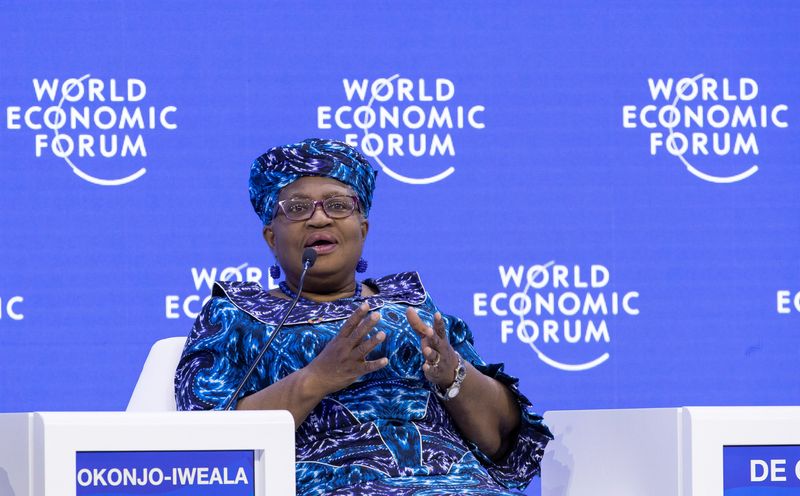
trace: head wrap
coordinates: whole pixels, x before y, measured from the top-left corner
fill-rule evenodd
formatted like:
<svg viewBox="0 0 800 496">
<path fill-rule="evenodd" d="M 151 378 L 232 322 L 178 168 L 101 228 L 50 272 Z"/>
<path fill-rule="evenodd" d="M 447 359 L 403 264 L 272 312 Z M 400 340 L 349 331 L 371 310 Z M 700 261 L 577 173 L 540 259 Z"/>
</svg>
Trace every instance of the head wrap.
<svg viewBox="0 0 800 496">
<path fill-rule="evenodd" d="M 307 176 L 329 177 L 351 186 L 359 200 L 363 214 L 368 216 L 371 205 L 377 172 L 364 157 L 354 148 L 342 142 L 326 139 L 312 138 L 293 144 L 275 147 L 258 157 L 251 166 L 249 185 L 250 200 L 255 210 L 264 225 L 270 224 L 273 218 L 280 190 L 300 178 Z"/>
</svg>

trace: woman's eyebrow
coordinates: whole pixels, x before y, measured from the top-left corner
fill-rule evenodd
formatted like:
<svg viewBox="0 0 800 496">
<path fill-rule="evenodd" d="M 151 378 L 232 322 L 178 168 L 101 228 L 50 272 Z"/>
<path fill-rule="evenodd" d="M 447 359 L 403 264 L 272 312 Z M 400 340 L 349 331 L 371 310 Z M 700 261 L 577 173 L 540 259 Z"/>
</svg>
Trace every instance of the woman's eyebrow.
<svg viewBox="0 0 800 496">
<path fill-rule="evenodd" d="M 329 192 L 324 195 L 323 198 L 328 198 L 338 196 L 355 196 L 355 194 L 351 191 L 339 191 L 337 192 Z"/>
<path fill-rule="evenodd" d="M 322 194 L 322 199 L 325 199 L 338 196 L 357 196 L 351 191 L 329 191 Z M 286 199 L 310 199 L 313 197 L 304 193 L 294 193 Z"/>
</svg>

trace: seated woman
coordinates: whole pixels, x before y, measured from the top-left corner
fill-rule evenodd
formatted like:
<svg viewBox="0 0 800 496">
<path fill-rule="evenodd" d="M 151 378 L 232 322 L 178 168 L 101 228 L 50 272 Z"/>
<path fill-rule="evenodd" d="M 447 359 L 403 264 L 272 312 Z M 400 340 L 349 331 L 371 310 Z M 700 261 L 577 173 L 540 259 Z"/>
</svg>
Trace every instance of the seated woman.
<svg viewBox="0 0 800 496">
<path fill-rule="evenodd" d="M 216 282 L 212 298 L 204 307 L 191 332 L 176 374 L 176 400 L 180 410 L 221 409 L 230 401 L 238 409 L 286 409 L 294 416 L 296 427 L 296 482 L 298 495 L 336 494 L 393 495 L 473 494 L 490 495 L 518 494 L 538 472 L 544 448 L 551 435 L 517 387 L 517 380 L 503 372 L 502 365 L 486 365 L 474 350 L 471 332 L 461 319 L 440 313 L 414 271 L 357 282 L 355 274 L 366 269 L 362 256 L 377 171 L 354 149 L 337 141 L 310 139 L 296 144 L 273 148 L 255 160 L 250 171 L 250 198 L 263 224 L 263 235 L 279 265 L 269 268 L 274 279 L 286 274 L 278 290 L 267 291 L 254 282 Z M 249 367 L 284 316 L 300 282 L 303 251 L 311 246 L 319 256 L 306 276 L 298 304 L 239 394 L 231 398 Z"/>
</svg>

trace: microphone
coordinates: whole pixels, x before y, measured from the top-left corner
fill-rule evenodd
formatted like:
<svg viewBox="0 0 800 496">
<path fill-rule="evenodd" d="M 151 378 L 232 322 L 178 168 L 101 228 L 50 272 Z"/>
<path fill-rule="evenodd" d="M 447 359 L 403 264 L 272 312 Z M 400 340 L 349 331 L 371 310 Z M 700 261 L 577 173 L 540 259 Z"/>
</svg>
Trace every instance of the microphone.
<svg viewBox="0 0 800 496">
<path fill-rule="evenodd" d="M 269 348 L 272 342 L 282 328 L 298 301 L 303 288 L 304 278 L 307 272 L 314 264 L 317 257 L 317 252 L 311 247 L 305 249 L 302 255 L 302 263 L 303 267 L 300 278 L 296 294 L 283 318 L 252 363 L 244 377 L 239 383 L 234 393 L 230 396 L 223 409 L 225 411 L 230 410 L 235 398 L 237 398 L 242 389 Z"/>
<path fill-rule="evenodd" d="M 313 248 L 309 247 L 304 250 L 302 255 L 303 273 L 301 274 L 300 285 L 302 288 L 302 281 L 306 270 L 313 266 L 316 260 L 317 256 L 317 252 Z"/>
</svg>

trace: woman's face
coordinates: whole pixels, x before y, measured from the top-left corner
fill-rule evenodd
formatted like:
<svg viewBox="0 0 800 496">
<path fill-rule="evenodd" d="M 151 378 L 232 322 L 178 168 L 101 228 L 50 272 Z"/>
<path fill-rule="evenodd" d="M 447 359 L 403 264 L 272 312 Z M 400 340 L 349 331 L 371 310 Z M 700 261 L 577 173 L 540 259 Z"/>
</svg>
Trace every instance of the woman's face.
<svg viewBox="0 0 800 496">
<path fill-rule="evenodd" d="M 290 221 L 280 209 L 270 225 L 266 226 L 263 231 L 264 237 L 289 280 L 296 285 L 302 270 L 302 253 L 309 246 L 315 249 L 318 255 L 313 268 L 307 273 L 305 286 L 308 291 L 331 292 L 339 290 L 346 284 L 352 283 L 355 272 L 355 267 L 362 253 L 363 245 L 368 229 L 368 222 L 358 210 L 348 217 L 340 219 L 333 219 L 327 216 L 320 205 L 315 210 L 311 218 L 304 221 Z M 334 196 L 355 196 L 350 187 L 334 179 L 321 177 L 302 177 L 281 190 L 278 200 L 300 199 L 322 200 Z"/>
</svg>

